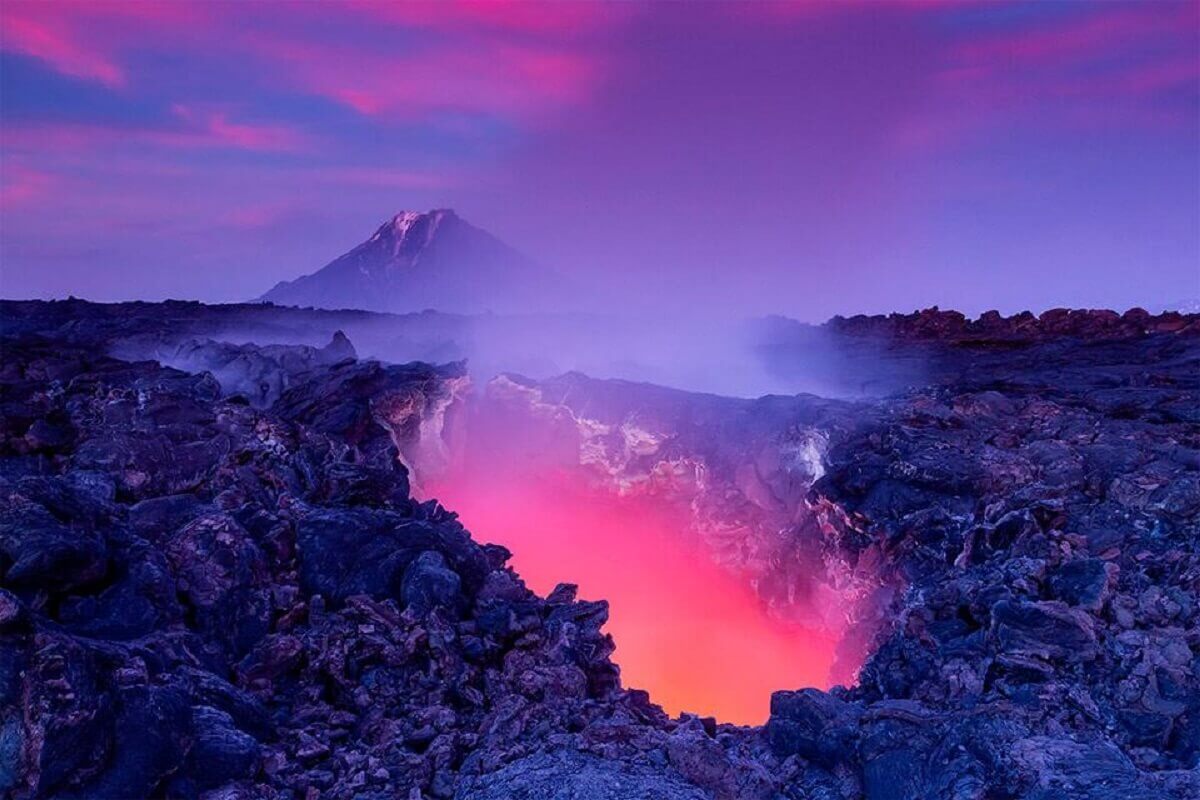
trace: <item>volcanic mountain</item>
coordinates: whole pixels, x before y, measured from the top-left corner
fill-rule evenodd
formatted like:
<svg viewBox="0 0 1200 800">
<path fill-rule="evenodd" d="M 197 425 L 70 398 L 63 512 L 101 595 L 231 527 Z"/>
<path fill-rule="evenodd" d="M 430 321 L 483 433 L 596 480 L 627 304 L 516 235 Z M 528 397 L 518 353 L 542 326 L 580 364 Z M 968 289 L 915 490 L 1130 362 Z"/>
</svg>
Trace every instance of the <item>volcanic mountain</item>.
<svg viewBox="0 0 1200 800">
<path fill-rule="evenodd" d="M 282 305 L 406 312 L 428 309 L 465 313 L 538 311 L 543 303 L 560 301 L 565 292 L 561 277 L 529 259 L 485 231 L 470 224 L 448 208 L 425 212 L 403 211 L 381 225 L 369 239 L 310 275 L 279 283 L 259 299 Z"/>
</svg>

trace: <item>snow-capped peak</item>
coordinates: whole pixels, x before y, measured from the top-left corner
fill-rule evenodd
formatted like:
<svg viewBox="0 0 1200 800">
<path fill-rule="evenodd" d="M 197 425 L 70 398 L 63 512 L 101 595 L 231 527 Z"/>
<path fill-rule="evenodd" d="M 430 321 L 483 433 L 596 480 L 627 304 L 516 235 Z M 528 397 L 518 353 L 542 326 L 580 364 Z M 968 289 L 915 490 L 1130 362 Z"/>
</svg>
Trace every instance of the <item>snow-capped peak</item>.
<svg viewBox="0 0 1200 800">
<path fill-rule="evenodd" d="M 425 211 L 404 210 L 391 216 L 376 228 L 371 237 L 314 273 L 279 285 L 264 296 L 277 303 L 326 307 L 408 311 L 435 308 L 457 311 L 528 307 L 527 297 L 545 297 L 546 271 L 483 230 L 474 227 L 448 208 Z"/>
<path fill-rule="evenodd" d="M 439 227 L 446 219 L 457 217 L 452 209 L 434 209 L 427 212 L 411 211 L 400 211 L 378 229 L 369 241 L 389 240 L 394 254 L 403 250 L 426 246 L 431 242 Z M 414 235 L 421 236 L 420 244 L 411 240 Z"/>
<path fill-rule="evenodd" d="M 398 237 L 403 237 L 414 224 L 425 215 L 421 212 L 409 211 L 402 211 L 394 216 L 391 221 L 391 228 Z"/>
</svg>

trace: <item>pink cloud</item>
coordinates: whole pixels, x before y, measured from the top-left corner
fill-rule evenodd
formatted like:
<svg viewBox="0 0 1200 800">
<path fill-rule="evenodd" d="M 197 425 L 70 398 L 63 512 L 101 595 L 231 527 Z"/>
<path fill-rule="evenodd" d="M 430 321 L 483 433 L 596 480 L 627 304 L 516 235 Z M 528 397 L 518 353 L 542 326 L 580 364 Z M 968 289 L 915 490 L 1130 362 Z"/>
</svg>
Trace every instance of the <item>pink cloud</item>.
<svg viewBox="0 0 1200 800">
<path fill-rule="evenodd" d="M 95 81 L 110 87 L 118 87 L 125 84 L 126 78 L 124 71 L 107 57 L 79 41 L 65 25 L 21 14 L 16 9 L 4 11 L 0 32 L 0 48 L 30 56 L 43 61 L 62 74 Z"/>
<path fill-rule="evenodd" d="M 630 16 L 628 11 L 603 4 L 496 2 L 418 3 L 353 2 L 346 5 L 304 4 L 289 6 L 289 24 L 256 24 L 256 7 L 178 2 L 8 3 L 0 7 L 3 20 L 0 48 L 38 58 L 59 72 L 121 89 L 137 78 L 127 70 L 128 56 L 142 49 L 167 47 L 180 54 L 206 55 L 221 51 L 249 56 L 263 64 L 262 77 L 333 100 L 366 115 L 411 119 L 442 111 L 528 116 L 586 98 L 599 74 L 600 62 L 575 40 Z M 378 32 L 379 25 L 427 33 L 418 43 L 346 42 L 323 35 L 327 22 L 362 25 L 364 34 Z M 268 145 L 258 131 L 251 131 L 216 117 L 208 123 L 210 138 L 253 148 Z"/>
<path fill-rule="evenodd" d="M 1185 56 L 1179 58 L 1160 60 L 1135 67 L 1122 74 L 1116 83 L 1116 88 L 1127 93 L 1139 95 L 1185 86 L 1200 90 L 1200 63 L 1195 56 Z"/>
<path fill-rule="evenodd" d="M 1184 34 L 1194 36 L 1196 11 L 1194 4 L 1148 5 L 1136 8 L 1105 8 L 1051 27 L 1041 27 L 982 37 L 962 43 L 953 52 L 953 56 L 959 63 L 979 65 L 1022 65 L 1108 57 L 1129 49 L 1154 44 L 1160 37 Z"/>
<path fill-rule="evenodd" d="M 1150 103 L 1161 91 L 1188 86 L 1200 91 L 1200 64 L 1193 55 L 1161 55 L 1152 52 L 1148 57 L 1120 60 L 1110 64 L 1084 66 L 1074 61 L 1066 60 L 1052 64 L 1037 65 L 1034 79 L 1022 71 L 993 64 L 976 64 L 946 68 L 936 76 L 935 84 L 937 91 L 962 96 L 966 105 L 977 107 L 1016 107 L 1026 103 L 1049 99 L 1062 101 L 1069 99 L 1111 102 L 1117 100 L 1142 100 Z"/>
<path fill-rule="evenodd" d="M 614 20 L 626 17 L 635 11 L 633 4 L 573 2 L 531 2 L 527 0 L 465 0 L 458 2 L 380 2 L 376 0 L 357 0 L 348 4 L 356 11 L 394 24 L 459 31 L 466 29 L 514 32 L 539 35 L 552 35 L 590 31 L 609 24 Z"/>
<path fill-rule="evenodd" d="M 1162 102 L 1164 91 L 1190 86 L 1200 92 L 1200 68 L 1191 39 L 1198 20 L 1195 4 L 1160 5 L 1091 7 L 1065 21 L 1007 32 L 972 35 L 947 49 L 945 67 L 932 76 L 926 105 L 898 126 L 893 140 L 900 149 L 933 149 L 948 146 L 998 126 L 1036 118 L 1038 126 L 1076 133 L 1132 128 L 1175 132 L 1195 113 L 1188 107 Z"/>
<path fill-rule="evenodd" d="M 298 210 L 290 206 L 281 204 L 260 204 L 235 208 L 223 213 L 220 221 L 231 227 L 243 230 L 261 230 L 270 228 L 295 216 Z"/>
<path fill-rule="evenodd" d="M 264 151 L 297 152 L 305 149 L 308 145 L 307 137 L 297 130 L 283 125 L 239 123 L 231 120 L 225 111 L 200 111 L 184 104 L 175 104 L 172 109 L 177 118 L 184 122 L 187 128 L 180 132 L 172 131 L 154 132 L 153 138 L 161 143 L 177 146 L 222 147 L 237 149 Z"/>
<path fill-rule="evenodd" d="M 229 149 L 268 152 L 300 152 L 308 146 L 308 139 L 300 131 L 281 125 L 232 122 L 224 112 L 197 113 L 177 105 L 173 110 L 180 124 L 176 127 L 118 126 L 91 123 L 35 122 L 7 123 L 4 127 L 4 145 L 8 150 L 41 153 L 56 151 L 88 152 L 100 148 L 110 148 L 132 144 L 175 149 Z"/>
<path fill-rule="evenodd" d="M 56 176 L 18 164 L 5 164 L 2 171 L 3 180 L 0 184 L 0 209 L 10 210 L 14 208 L 34 203 L 47 197 L 53 192 L 58 183 Z"/>
<path fill-rule="evenodd" d="M 131 2 L 119 0 L 56 0 L 52 2 L 33 2 L 29 0 L 8 0 L 0 6 L 0 49 L 36 58 L 62 74 L 96 82 L 111 88 L 125 88 L 129 81 L 128 71 L 120 64 L 122 53 L 143 43 L 186 31 L 197 31 L 205 24 L 208 8 L 204 4 L 188 2 Z"/>
<path fill-rule="evenodd" d="M 491 113 L 523 118 L 583 100 L 599 80 L 599 61 L 586 54 L 545 45 L 521 45 L 500 41 L 449 43 L 411 53 L 365 49 L 361 47 L 260 37 L 255 43 L 256 54 L 263 60 L 285 67 L 278 72 L 280 79 L 370 116 L 389 115 L 412 121 L 437 112 Z"/>
<path fill-rule="evenodd" d="M 938 12 L 945 9 L 967 6 L 973 3 L 978 4 L 979 0 L 889 0 L 885 3 L 860 2 L 856 3 L 837 0 L 757 0 L 753 2 L 732 2 L 727 4 L 727 11 L 735 16 L 755 18 L 769 22 L 778 22 L 782 20 L 800 20 L 840 14 L 893 12 L 906 13 Z"/>
</svg>

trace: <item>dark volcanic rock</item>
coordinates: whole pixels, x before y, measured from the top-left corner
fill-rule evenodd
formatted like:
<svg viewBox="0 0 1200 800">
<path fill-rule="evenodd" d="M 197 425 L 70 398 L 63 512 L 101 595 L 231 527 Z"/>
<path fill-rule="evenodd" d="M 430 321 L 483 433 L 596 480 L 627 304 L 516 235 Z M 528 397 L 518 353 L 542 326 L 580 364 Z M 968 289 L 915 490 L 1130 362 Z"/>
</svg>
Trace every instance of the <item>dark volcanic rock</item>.
<svg viewBox="0 0 1200 800">
<path fill-rule="evenodd" d="M 453 608 L 461 603 L 461 581 L 457 573 L 448 568 L 444 558 L 437 550 L 429 550 L 424 552 L 413 561 L 405 571 L 402 588 L 404 605 L 419 613 L 426 613 L 435 608 Z"/>
<path fill-rule="evenodd" d="M 354 510 L 318 513 L 305 518 L 297 527 L 297 547 L 300 570 L 300 584 L 303 590 L 340 602 L 353 595 L 367 595 L 378 599 L 401 598 L 405 572 L 419 554 L 436 543 L 437 535 L 430 525 L 383 511 Z"/>
<path fill-rule="evenodd" d="M 1081 611 L 1070 609 L 1064 604 L 1055 601 L 1037 602 L 1006 601 L 995 604 L 992 609 L 996 635 L 1001 649 L 1007 653 L 1039 657 L 1053 661 L 1088 661 L 1096 658 L 1096 636 L 1092 617 Z"/>
<path fill-rule="evenodd" d="M 770 720 L 766 728 L 766 734 L 772 749 L 779 756 L 797 755 L 826 767 L 834 765 L 852 751 L 857 741 L 862 708 L 827 693 L 812 688 L 794 692 L 780 691 L 772 695 Z"/>
<path fill-rule="evenodd" d="M 5 584 L 14 587 L 46 587 L 64 591 L 102 578 L 107 568 L 107 549 L 104 539 L 93 531 L 74 529 L 61 522 L 45 507 L 27 499 L 18 491 L 9 495 L 0 516 L 0 552 Z"/>
<path fill-rule="evenodd" d="M 1119 569 L 1116 565 L 1097 558 L 1086 558 L 1066 562 L 1053 571 L 1049 579 L 1049 585 L 1054 597 L 1073 605 L 1081 606 L 1091 611 L 1100 611 L 1109 595 Z"/>
<path fill-rule="evenodd" d="M 536 798 L 543 800 L 657 800 L 664 798 L 675 800 L 704 800 L 712 795 L 660 769 L 627 766 L 594 756 L 568 752 L 554 754 L 539 754 L 520 759 L 488 776 L 466 782 L 454 796 L 455 800 L 509 800 L 513 798 Z"/>
<path fill-rule="evenodd" d="M 225 712 L 208 706 L 192 706 L 191 711 L 191 726 L 193 733 L 193 741 L 182 769 L 170 782 L 169 794 L 182 797 L 197 797 L 201 791 L 220 786 L 244 776 L 253 774 L 260 758 L 261 745 L 253 736 L 239 729 L 231 716 Z"/>
<path fill-rule="evenodd" d="M 972 321 L 957 311 L 942 311 L 936 307 L 908 314 L 843 317 L 834 317 L 827 325 L 837 333 L 854 336 L 876 336 L 894 340 L 930 340 L 941 343 L 992 344 L 1044 340 L 1067 337 L 1077 337 L 1093 341 L 1132 338 L 1154 333 L 1200 333 L 1200 315 L 1168 312 L 1156 316 L 1136 307 L 1122 314 L 1107 309 L 1051 309 L 1037 316 L 1027 311 L 1007 318 L 992 310 Z"/>
</svg>

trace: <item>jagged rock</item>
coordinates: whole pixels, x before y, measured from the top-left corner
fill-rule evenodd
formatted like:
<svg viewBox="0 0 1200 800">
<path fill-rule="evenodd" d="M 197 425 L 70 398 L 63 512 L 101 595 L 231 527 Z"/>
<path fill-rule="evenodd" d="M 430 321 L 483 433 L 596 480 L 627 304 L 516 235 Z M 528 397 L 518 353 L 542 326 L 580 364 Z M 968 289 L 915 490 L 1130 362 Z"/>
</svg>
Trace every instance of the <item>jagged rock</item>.
<svg viewBox="0 0 1200 800">
<path fill-rule="evenodd" d="M 929 339 L 940 342 L 979 341 L 1023 341 L 1069 336 L 1098 340 L 1139 337 L 1154 332 L 1195 332 L 1200 315 L 1171 312 L 1153 316 L 1141 309 L 1132 309 L 1123 315 L 1104 309 L 1052 309 L 1035 316 L 1026 311 L 1006 318 L 995 311 L 988 311 L 974 321 L 955 311 L 943 311 L 935 307 L 907 314 L 845 317 L 834 317 L 828 325 L 838 333 L 856 336 L 879 336 L 894 340 Z"/>
<path fill-rule="evenodd" d="M 139 638 L 165 626 L 182 617 L 183 611 L 177 599 L 177 585 L 165 556 L 160 552 L 143 545 L 134 545 L 114 574 L 111 583 L 99 594 L 67 598 L 59 609 L 59 620 L 72 631 L 85 636 L 123 641 Z"/>
<path fill-rule="evenodd" d="M 455 794 L 455 800 L 507 800 L 511 798 L 536 798 L 547 800 L 705 800 L 712 795 L 659 769 L 627 765 L 585 754 L 561 753 L 530 756 L 516 761 L 493 773 L 465 782 Z"/>
<path fill-rule="evenodd" d="M 144 797 L 150 795 L 163 780 L 179 769 L 191 745 L 194 734 L 191 715 L 182 692 L 172 687 L 134 686 L 120 689 L 117 693 L 119 708 L 114 723 L 114 734 L 110 758 L 97 777 L 83 786 L 79 795 L 86 797 Z"/>
<path fill-rule="evenodd" d="M 31 452 L 53 452 L 61 450 L 73 439 L 74 432 L 69 423 L 61 422 L 57 423 L 44 419 L 37 419 L 30 426 L 25 434 L 25 442 Z"/>
<path fill-rule="evenodd" d="M 17 627 L 25 616 L 25 612 L 19 599 L 9 591 L 0 588 L 0 631 Z"/>
<path fill-rule="evenodd" d="M 73 529 L 59 521 L 45 508 L 18 495 L 8 495 L 0 509 L 0 552 L 5 584 L 15 587 L 39 587 L 58 592 L 63 592 L 100 579 L 107 569 L 107 548 L 104 539 L 93 531 Z"/>
<path fill-rule="evenodd" d="M 171 780 L 170 794 L 182 797 L 197 797 L 202 791 L 214 788 L 240 778 L 250 778 L 255 771 L 260 754 L 260 743 L 252 736 L 238 729 L 228 713 L 206 706 L 192 706 L 191 711 L 191 723 L 194 740 L 188 752 L 186 762 L 178 775 Z"/>
<path fill-rule="evenodd" d="M 1095 659 L 1097 652 L 1093 618 L 1056 601 L 1038 602 L 1004 601 L 993 607 L 996 634 L 1003 650 L 1008 653 L 1037 656 L 1051 660 L 1086 661 Z"/>
<path fill-rule="evenodd" d="M 799 755 L 816 763 L 831 766 L 855 748 L 861 709 L 829 694 L 812 688 L 793 692 L 782 691 L 772 694 L 770 719 L 766 727 L 766 735 L 774 752 L 781 757 Z"/>
<path fill-rule="evenodd" d="M 356 509 L 354 510 L 321 512 L 307 516 L 298 526 L 297 541 L 301 587 L 306 593 L 319 595 L 340 602 L 353 595 L 362 594 L 377 598 L 402 597 L 405 572 L 418 555 L 436 546 L 438 537 L 432 527 L 421 521 L 406 519 L 394 513 Z"/>
<path fill-rule="evenodd" d="M 1118 570 L 1116 565 L 1096 559 L 1080 559 L 1062 564 L 1050 577 L 1049 583 L 1055 597 L 1071 605 L 1080 606 L 1092 611 L 1099 611 L 1103 606 L 1110 592 Z"/>
<path fill-rule="evenodd" d="M 926 795 L 930 781 L 930 758 L 939 737 L 939 731 L 930 713 L 918 704 L 910 701 L 886 701 L 870 711 L 864 721 L 859 750 L 863 765 L 863 788 L 867 800 L 915 800 Z"/>
<path fill-rule="evenodd" d="M 14 666 L 21 664 L 21 702 L 25 718 L 19 737 L 22 742 L 18 785 L 34 796 L 50 795 L 65 789 L 68 784 L 88 781 L 95 777 L 98 766 L 111 757 L 111 732 L 115 723 L 119 699 L 106 684 L 103 668 L 96 653 L 69 638 L 51 635 L 38 635 L 36 651 L 20 654 L 18 642 L 5 641 L 6 661 Z"/>
<path fill-rule="evenodd" d="M 1133 764 L 1116 748 L 1109 744 L 1089 745 L 1063 738 L 1045 737 L 1033 737 L 1016 742 L 1012 756 L 1022 767 L 1030 785 L 1024 786 L 1025 796 L 1041 800 L 1062 797 L 1077 797 L 1086 800 L 1111 800 L 1134 797 L 1156 800 L 1168 798 L 1170 794 L 1154 787 L 1151 781 L 1139 775 Z"/>
<path fill-rule="evenodd" d="M 445 560 L 438 551 L 427 551 L 420 554 L 405 570 L 402 586 L 402 593 L 404 604 L 418 613 L 425 613 L 434 608 L 453 608 L 461 603 L 461 581 L 458 575 L 447 567 Z"/>
<path fill-rule="evenodd" d="M 118 353 L 141 356 L 150 355 L 163 364 L 191 372 L 209 372 L 216 379 L 225 395 L 244 397 L 256 406 L 266 407 L 274 403 L 298 376 L 315 368 L 355 359 L 358 355 L 344 332 L 337 330 L 329 343 L 323 349 L 300 345 L 241 345 L 207 339 L 188 339 L 181 342 L 164 342 L 148 348 L 144 343 L 127 343 L 118 348 Z"/>
<path fill-rule="evenodd" d="M 163 542 L 163 551 L 172 568 L 178 590 L 195 620 L 195 626 L 211 639 L 223 643 L 231 655 L 235 656 L 245 651 L 269 631 L 270 603 L 268 569 L 263 553 L 245 529 L 228 514 L 210 514 L 199 517 L 182 527 Z"/>
</svg>

